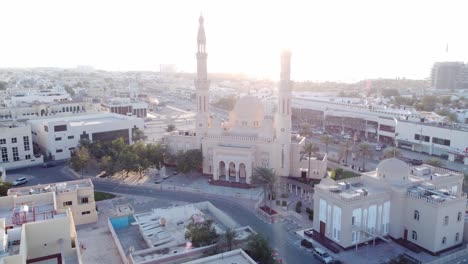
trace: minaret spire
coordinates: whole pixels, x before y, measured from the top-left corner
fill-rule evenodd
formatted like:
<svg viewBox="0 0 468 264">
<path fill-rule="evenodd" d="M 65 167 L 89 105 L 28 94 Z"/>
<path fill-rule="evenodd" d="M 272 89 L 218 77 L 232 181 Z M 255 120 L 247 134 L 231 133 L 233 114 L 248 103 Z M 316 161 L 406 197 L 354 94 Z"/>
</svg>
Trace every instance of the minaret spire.
<svg viewBox="0 0 468 264">
<path fill-rule="evenodd" d="M 204 19 L 202 15 L 200 15 L 199 20 L 199 25 L 197 37 L 197 51 L 196 55 L 197 61 L 197 77 L 195 81 L 197 108 L 196 122 L 197 144 L 201 147 L 201 142 L 208 129 L 210 126 L 209 103 L 209 81 L 207 78 L 207 62 L 206 43 L 206 39 L 204 25 Z"/>
<path fill-rule="evenodd" d="M 204 27 L 204 19 L 202 15 L 200 15 L 199 20 L 198 37 L 197 36 L 198 52 L 201 53 L 205 53 L 206 51 L 205 47 L 206 45 L 206 39 Z"/>
</svg>

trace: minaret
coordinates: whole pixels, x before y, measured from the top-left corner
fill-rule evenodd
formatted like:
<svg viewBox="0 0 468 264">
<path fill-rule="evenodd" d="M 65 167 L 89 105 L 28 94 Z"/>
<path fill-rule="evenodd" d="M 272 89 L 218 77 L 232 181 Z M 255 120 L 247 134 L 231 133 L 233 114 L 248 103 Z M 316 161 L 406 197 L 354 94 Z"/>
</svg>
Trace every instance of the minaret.
<svg viewBox="0 0 468 264">
<path fill-rule="evenodd" d="M 281 66 L 280 81 L 278 93 L 278 105 L 275 123 L 276 129 L 276 137 L 278 149 L 277 152 L 279 156 L 277 160 L 277 173 L 281 176 L 289 176 L 290 172 L 290 156 L 291 134 L 291 86 L 290 71 L 291 51 L 283 51 L 281 55 Z"/>
<path fill-rule="evenodd" d="M 209 82 L 207 78 L 207 64 L 206 41 L 205 31 L 203 26 L 204 21 L 203 16 L 200 16 L 199 21 L 199 26 L 197 40 L 197 51 L 196 55 L 197 59 L 197 77 L 195 81 L 196 94 L 197 106 L 196 125 L 197 141 L 197 145 L 201 147 L 201 141 L 210 125 L 209 106 Z"/>
</svg>

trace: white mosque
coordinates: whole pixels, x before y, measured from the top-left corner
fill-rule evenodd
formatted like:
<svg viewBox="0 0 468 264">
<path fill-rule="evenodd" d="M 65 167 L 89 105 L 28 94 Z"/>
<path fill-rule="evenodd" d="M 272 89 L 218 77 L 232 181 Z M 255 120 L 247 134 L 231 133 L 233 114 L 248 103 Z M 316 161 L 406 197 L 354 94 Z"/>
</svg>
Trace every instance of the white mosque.
<svg viewBox="0 0 468 264">
<path fill-rule="evenodd" d="M 226 181 L 249 184 L 254 167 L 268 167 L 273 168 L 279 176 L 308 177 L 308 160 L 300 154 L 306 138 L 291 133 L 291 93 L 290 64 L 291 54 L 288 50 L 281 54 L 281 75 L 278 93 L 278 104 L 274 119 L 265 115 L 265 111 L 261 101 L 255 97 L 247 96 L 240 98 L 230 114 L 228 122 L 222 122 L 215 116 L 210 115 L 209 102 L 209 81 L 207 77 L 207 64 L 206 41 L 203 17 L 200 17 L 197 41 L 197 77 L 195 81 L 197 106 L 196 127 L 194 131 L 175 131 L 165 136 L 164 143 L 173 154 L 180 150 L 184 151 L 197 148 L 202 150 L 203 156 L 203 174 L 212 176 L 214 181 Z M 323 154 L 318 157 L 311 159 L 311 169 L 310 178 L 321 179 L 326 173 L 326 158 Z"/>
</svg>

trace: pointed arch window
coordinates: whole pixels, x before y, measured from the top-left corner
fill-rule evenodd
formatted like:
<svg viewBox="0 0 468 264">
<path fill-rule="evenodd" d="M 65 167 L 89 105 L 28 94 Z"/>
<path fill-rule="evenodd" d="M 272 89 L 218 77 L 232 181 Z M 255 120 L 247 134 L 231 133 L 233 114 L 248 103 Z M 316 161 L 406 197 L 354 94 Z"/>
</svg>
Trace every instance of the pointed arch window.
<svg viewBox="0 0 468 264">
<path fill-rule="evenodd" d="M 414 219 L 418 221 L 419 221 L 419 219 L 420 215 L 418 210 L 415 210 L 414 213 Z"/>
</svg>

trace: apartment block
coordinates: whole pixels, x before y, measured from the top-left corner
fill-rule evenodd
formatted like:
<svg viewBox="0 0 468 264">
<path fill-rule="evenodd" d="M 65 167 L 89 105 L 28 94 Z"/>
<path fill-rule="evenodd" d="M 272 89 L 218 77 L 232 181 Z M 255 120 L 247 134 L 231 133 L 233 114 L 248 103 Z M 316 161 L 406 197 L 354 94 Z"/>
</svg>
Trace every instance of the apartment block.
<svg viewBox="0 0 468 264">
<path fill-rule="evenodd" d="M 92 181 L 89 179 L 79 180 L 41 185 L 13 188 L 9 189 L 8 196 L 22 197 L 23 196 L 32 196 L 47 193 L 52 193 L 54 196 L 55 210 L 65 210 L 70 209 L 74 218 L 74 222 L 78 225 L 92 223 L 96 222 L 98 217 L 96 207 L 94 196 L 94 187 Z"/>
<path fill-rule="evenodd" d="M 318 213 L 318 219 L 313 223 L 314 234 L 329 239 L 343 248 L 351 248 L 360 244 L 378 239 L 386 241 L 390 238 L 432 254 L 437 254 L 462 245 L 465 222 L 466 194 L 462 192 L 463 177 L 460 173 L 425 165 L 410 168 L 405 162 L 393 158 L 382 161 L 375 171 L 364 174 L 360 177 L 335 182 L 329 178 L 322 180 L 320 184 L 315 186 L 314 201 L 314 211 Z"/>
<path fill-rule="evenodd" d="M 33 144 L 32 140 L 31 127 L 22 123 L 14 122 L 8 122 L 4 123 L 0 123 L 0 154 L 1 152 L 0 166 L 7 170 L 10 169 L 14 169 L 23 167 L 34 166 L 43 163 L 43 159 L 42 155 L 34 155 L 33 150 Z"/>
</svg>

